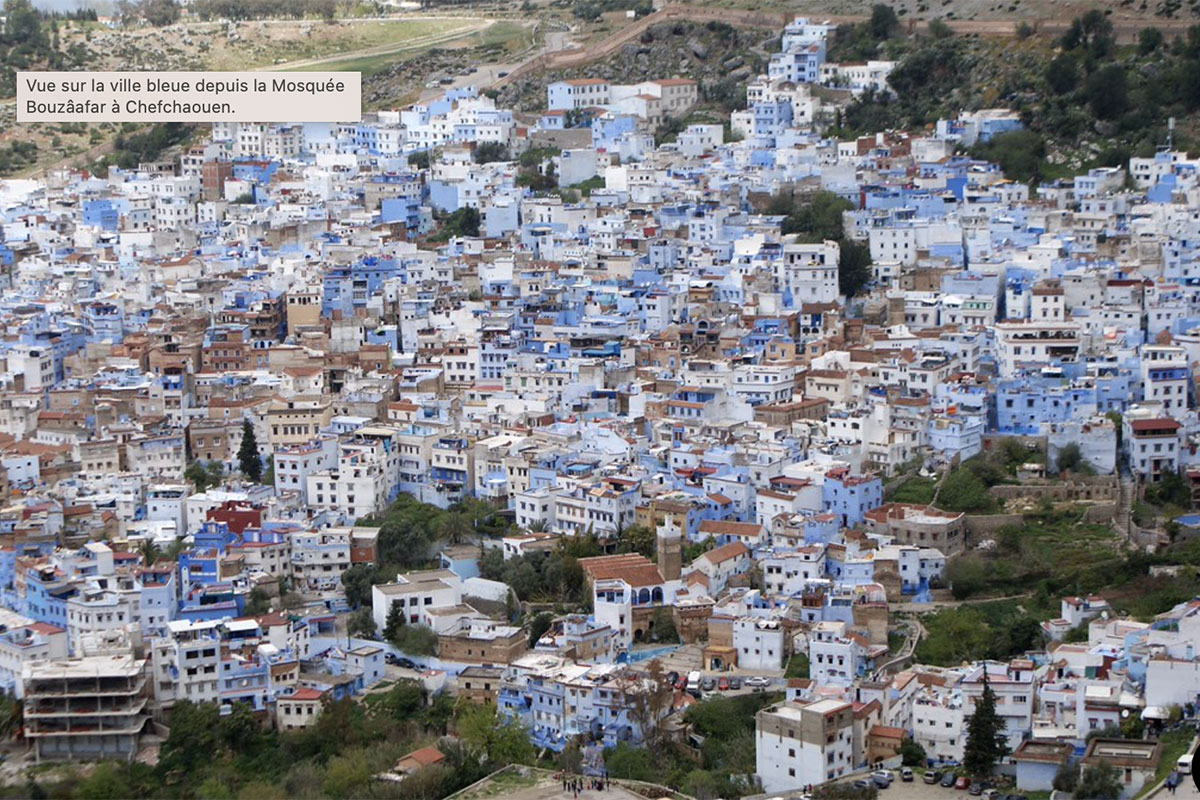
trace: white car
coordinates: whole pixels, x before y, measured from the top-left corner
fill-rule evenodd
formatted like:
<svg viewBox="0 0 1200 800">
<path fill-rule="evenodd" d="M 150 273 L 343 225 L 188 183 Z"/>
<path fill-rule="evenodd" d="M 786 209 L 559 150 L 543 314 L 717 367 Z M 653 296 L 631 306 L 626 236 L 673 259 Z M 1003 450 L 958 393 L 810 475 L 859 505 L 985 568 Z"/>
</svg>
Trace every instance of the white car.
<svg viewBox="0 0 1200 800">
<path fill-rule="evenodd" d="M 425 84 L 425 88 L 430 89 L 434 89 L 439 88 L 440 84 L 438 81 L 430 81 Z"/>
<path fill-rule="evenodd" d="M 753 676 L 745 678 L 744 682 L 745 685 L 751 687 L 765 687 L 771 685 L 771 679 L 764 676 Z"/>
</svg>

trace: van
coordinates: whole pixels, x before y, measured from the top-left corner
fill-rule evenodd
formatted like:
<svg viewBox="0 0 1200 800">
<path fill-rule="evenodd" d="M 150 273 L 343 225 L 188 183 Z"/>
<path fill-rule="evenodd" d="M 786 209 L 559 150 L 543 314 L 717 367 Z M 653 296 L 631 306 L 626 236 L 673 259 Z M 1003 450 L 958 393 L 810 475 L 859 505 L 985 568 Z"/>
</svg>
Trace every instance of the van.
<svg viewBox="0 0 1200 800">
<path fill-rule="evenodd" d="M 697 670 L 689 672 L 687 682 L 687 692 L 697 696 L 700 690 L 701 676 L 700 671 Z"/>
<path fill-rule="evenodd" d="M 1194 754 L 1189 753 L 1182 756 L 1178 760 L 1176 768 L 1178 772 L 1184 775 L 1190 775 L 1192 772 L 1192 767 Z"/>
</svg>

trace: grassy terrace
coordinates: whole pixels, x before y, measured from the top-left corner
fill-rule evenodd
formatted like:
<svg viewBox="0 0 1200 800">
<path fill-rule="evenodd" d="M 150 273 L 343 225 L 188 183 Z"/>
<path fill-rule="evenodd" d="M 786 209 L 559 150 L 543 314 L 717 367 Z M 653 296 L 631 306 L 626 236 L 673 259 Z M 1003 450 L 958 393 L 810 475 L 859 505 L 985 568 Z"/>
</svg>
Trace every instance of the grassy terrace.
<svg viewBox="0 0 1200 800">
<path fill-rule="evenodd" d="M 1039 591 L 1049 595 L 1092 592 L 1120 581 L 1126 558 L 1123 539 L 1109 526 L 1081 522 L 1083 507 L 1049 508 L 1025 516 L 1023 524 L 1005 526 L 994 534 L 995 547 L 986 551 L 973 551 L 956 559 L 947 569 L 947 578 L 953 587 L 955 599 L 965 600 L 982 595 L 1002 593 L 1022 593 Z"/>
</svg>

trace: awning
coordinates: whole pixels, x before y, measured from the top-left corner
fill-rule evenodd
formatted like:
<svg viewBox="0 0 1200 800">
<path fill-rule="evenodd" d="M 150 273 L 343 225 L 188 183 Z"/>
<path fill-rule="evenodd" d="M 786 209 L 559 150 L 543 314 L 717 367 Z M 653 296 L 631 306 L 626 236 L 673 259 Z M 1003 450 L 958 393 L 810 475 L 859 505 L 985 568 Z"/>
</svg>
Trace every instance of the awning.
<svg viewBox="0 0 1200 800">
<path fill-rule="evenodd" d="M 1166 720 L 1170 718 L 1170 712 L 1168 708 L 1161 706 L 1148 706 L 1143 710 L 1141 715 L 1143 719 L 1152 720 Z"/>
</svg>

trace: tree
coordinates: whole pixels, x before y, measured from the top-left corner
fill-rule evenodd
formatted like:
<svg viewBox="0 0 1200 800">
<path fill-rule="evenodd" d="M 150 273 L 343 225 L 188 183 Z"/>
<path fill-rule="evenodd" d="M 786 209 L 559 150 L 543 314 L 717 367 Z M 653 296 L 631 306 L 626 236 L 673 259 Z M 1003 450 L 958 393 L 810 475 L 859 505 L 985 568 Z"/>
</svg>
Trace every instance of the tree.
<svg viewBox="0 0 1200 800">
<path fill-rule="evenodd" d="M 699 769 L 694 769 L 685 775 L 680 785 L 680 791 L 699 800 L 711 800 L 719 796 L 719 792 L 716 779 L 710 771 Z"/>
<path fill-rule="evenodd" d="M 924 747 L 911 738 L 905 738 L 902 743 L 900 750 L 900 754 L 902 758 L 902 765 L 911 767 L 922 766 L 926 763 L 927 755 Z"/>
<path fill-rule="evenodd" d="M 23 701 L 7 693 L 0 693 L 0 741 L 6 741 L 13 737 L 20 728 L 23 721 Z"/>
<path fill-rule="evenodd" d="M 47 47 L 47 38 L 38 13 L 28 0 L 5 0 L 3 11 L 4 17 L 4 39 L 7 44 L 18 45 L 35 52 Z"/>
<path fill-rule="evenodd" d="M 117 763 L 107 762 L 97 764 L 90 774 L 75 787 L 74 797 L 89 800 L 120 800 L 131 797 L 151 796 L 161 787 L 157 782 L 154 769 L 148 765 L 136 762 L 126 763 Z"/>
<path fill-rule="evenodd" d="M 1047 66 L 1045 76 L 1050 87 L 1054 93 L 1061 95 L 1071 91 L 1078 85 L 1078 62 L 1072 54 L 1064 52 L 1055 57 Z"/>
<path fill-rule="evenodd" d="M 1177 472 L 1165 471 L 1158 482 L 1146 485 L 1145 500 L 1153 505 L 1160 506 L 1173 505 L 1185 509 L 1191 508 L 1192 503 L 1191 488 Z"/>
<path fill-rule="evenodd" d="M 660 734 L 659 722 L 670 712 L 674 693 L 674 689 L 660 660 L 656 658 L 650 661 L 644 674 L 627 668 L 616 677 L 615 684 L 622 697 L 616 706 L 625 708 L 631 724 L 639 731 L 644 742 L 652 749 L 658 742 Z"/>
<path fill-rule="evenodd" d="M 1146 27 L 1141 30 L 1138 35 L 1138 51 L 1141 56 L 1149 55 L 1162 47 L 1164 39 L 1163 35 L 1160 29 L 1156 27 Z"/>
<path fill-rule="evenodd" d="M 204 462 L 197 460 L 188 465 L 183 476 L 195 486 L 197 493 L 203 493 L 209 489 L 220 485 L 224 474 L 224 467 L 218 462 Z"/>
<path fill-rule="evenodd" d="M 178 702 L 172 707 L 169 718 L 169 733 L 166 741 L 161 745 L 159 765 L 165 773 L 178 771 L 182 774 L 187 775 L 208 764 L 219 752 L 217 733 L 220 718 L 218 706 L 212 703 L 198 704 L 186 700 Z"/>
<path fill-rule="evenodd" d="M 355 564 L 344 571 L 341 580 L 347 602 L 354 608 L 372 604 L 372 590 L 377 574 L 377 569 L 374 565 L 362 564 Z M 285 591 L 281 584 L 280 592 Z"/>
<path fill-rule="evenodd" d="M 654 756 L 649 749 L 642 747 L 631 747 L 627 742 L 620 742 L 617 747 L 604 750 L 604 762 L 610 777 L 649 782 L 661 781 L 661 773 L 655 762 Z"/>
<path fill-rule="evenodd" d="M 1086 81 L 1085 92 L 1089 104 L 1094 114 L 1103 121 L 1115 119 L 1125 112 L 1128 107 L 1128 89 L 1125 68 L 1119 64 L 1109 64 L 1092 73 Z"/>
<path fill-rule="evenodd" d="M 138 9 L 141 17 L 152 26 L 161 27 L 173 24 L 179 20 L 181 12 L 180 6 L 173 0 L 143 0 Z"/>
<path fill-rule="evenodd" d="M 427 150 L 424 150 L 412 153 L 406 158 L 409 165 L 414 167 L 419 170 L 424 169 L 429 169 L 431 165 L 431 153 Z"/>
<path fill-rule="evenodd" d="M 486 164 L 496 162 L 506 162 L 512 160 L 508 149 L 503 143 L 494 141 L 477 143 L 474 153 L 474 159 L 477 164 Z"/>
<path fill-rule="evenodd" d="M 899 30 L 900 25 L 898 17 L 891 6 L 881 3 L 873 5 L 869 24 L 871 33 L 876 39 L 881 40 L 889 38 Z"/>
<path fill-rule="evenodd" d="M 774 199 L 767 212 L 774 214 L 783 213 L 787 215 L 781 227 L 781 233 L 786 234 L 799 233 L 802 241 L 819 242 L 826 240 L 841 241 L 844 237 L 844 226 L 843 213 L 854 209 L 853 204 L 833 192 L 822 190 L 813 194 L 809 202 L 799 207 L 795 206 L 791 198 L 783 197 Z"/>
<path fill-rule="evenodd" d="M 1074 19 L 1071 26 L 1059 42 L 1065 50 L 1084 49 L 1090 58 L 1095 59 L 1103 57 L 1112 47 L 1114 43 L 1112 22 L 1099 9 L 1093 9 L 1082 16 Z"/>
<path fill-rule="evenodd" d="M 1068 760 L 1064 760 L 1060 765 L 1053 779 L 1052 786 L 1054 790 L 1065 792 L 1074 792 L 1078 785 L 1079 779 L 1079 770 L 1078 765 L 1072 763 Z"/>
<path fill-rule="evenodd" d="M 992 499 L 985 485 L 971 470 L 959 468 L 950 472 L 943 480 L 937 494 L 937 506 L 943 510 L 968 512 L 986 510 L 992 507 Z"/>
<path fill-rule="evenodd" d="M 529 638 L 529 644 L 530 648 L 535 647 L 539 639 L 549 630 L 553 623 L 553 615 L 548 612 L 541 612 L 536 615 L 528 622 L 527 627 Z"/>
<path fill-rule="evenodd" d="M 423 529 L 409 519 L 401 517 L 394 518 L 390 516 L 380 528 L 377 541 L 382 560 L 388 563 L 397 564 L 403 567 L 414 567 L 424 562 L 428 555 L 429 541 Z"/>
<path fill-rule="evenodd" d="M 954 32 L 948 23 L 941 19 L 934 19 L 929 22 L 928 27 L 929 34 L 936 39 L 944 39 L 954 36 Z"/>
<path fill-rule="evenodd" d="M 1039 180 L 1042 174 L 1042 167 L 1046 151 L 1044 140 L 1039 134 L 1029 130 L 1018 130 L 997 134 L 987 141 L 977 144 L 971 151 L 975 157 L 994 162 L 1000 166 L 1007 177 L 1024 182 Z"/>
<path fill-rule="evenodd" d="M 1059 449 L 1057 457 L 1057 469 L 1060 473 L 1068 471 L 1077 471 L 1083 462 L 1081 449 L 1078 444 L 1074 442 L 1070 442 Z"/>
<path fill-rule="evenodd" d="M 348 631 L 350 635 L 369 639 L 374 638 L 377 634 L 377 629 L 370 608 L 359 608 L 350 615 L 348 622 Z"/>
<path fill-rule="evenodd" d="M 963 764 L 969 774 L 977 778 L 984 778 L 991 774 L 995 765 L 1008 751 L 1007 741 L 1003 721 L 996 712 L 996 698 L 990 684 L 985 666 L 983 677 L 983 691 L 968 725 L 967 741 L 965 746 Z"/>
<path fill-rule="evenodd" d="M 654 640 L 658 642 L 670 643 L 679 641 L 679 637 L 671 608 L 665 606 L 656 610 L 652 619 L 652 632 Z"/>
<path fill-rule="evenodd" d="M 852 240 L 841 240 L 840 247 L 839 270 L 838 274 L 839 292 L 847 298 L 853 297 L 872 280 L 872 261 L 869 246 L 863 243 Z"/>
<path fill-rule="evenodd" d="M 437 652 L 438 638 L 436 633 L 430 628 L 424 625 L 416 624 L 411 624 L 404 627 L 398 642 L 395 646 L 407 653 L 414 655 L 434 656 Z"/>
<path fill-rule="evenodd" d="M 261 588 L 256 586 L 251 591 L 247 600 L 244 611 L 245 615 L 250 616 L 257 616 L 267 613 L 270 609 L 270 598 L 266 591 Z"/>
<path fill-rule="evenodd" d="M 486 759 L 493 769 L 513 764 L 530 762 L 534 755 L 534 750 L 525 727 L 515 719 L 499 716 L 495 708 L 469 704 L 461 708 L 456 724 L 457 731 L 462 741 Z"/>
<path fill-rule="evenodd" d="M 456 210 L 447 216 L 444 222 L 442 233 L 448 238 L 455 237 L 475 237 L 479 235 L 480 231 L 481 218 L 478 210 L 471 207 L 464 207 Z"/>
<path fill-rule="evenodd" d="M 139 546 L 138 551 L 143 561 L 143 565 L 148 567 L 153 565 L 161 555 L 161 551 L 152 539 L 145 539 Z"/>
<path fill-rule="evenodd" d="M 656 555 L 657 537 L 656 532 L 647 526 L 635 525 L 621 531 L 619 537 L 620 541 L 618 548 L 619 552 L 632 553 L 638 553 L 650 559 L 654 559 Z"/>
<path fill-rule="evenodd" d="M 398 720 L 407 720 L 412 718 L 425 707 L 427 698 L 425 689 L 422 684 L 415 680 L 399 680 L 384 694 L 378 704 L 378 708 Z"/>
<path fill-rule="evenodd" d="M 405 608 L 402 602 L 393 602 L 389 608 L 386 618 L 383 636 L 386 641 L 399 648 L 404 636 L 404 629 L 407 623 Z"/>
<path fill-rule="evenodd" d="M 1123 788 L 1118 770 L 1107 761 L 1102 760 L 1095 764 L 1087 766 L 1083 771 L 1073 795 L 1077 800 L 1115 800 L 1122 795 Z"/>
<path fill-rule="evenodd" d="M 257 483 L 261 480 L 263 467 L 253 426 L 249 419 L 244 419 L 242 427 L 242 439 L 238 454 L 240 471 L 249 479 Z"/>
<path fill-rule="evenodd" d="M 467 514 L 460 512 L 450 512 L 443 517 L 439 524 L 438 532 L 450 544 L 460 544 L 471 536 L 473 529 L 472 521 Z"/>
</svg>

